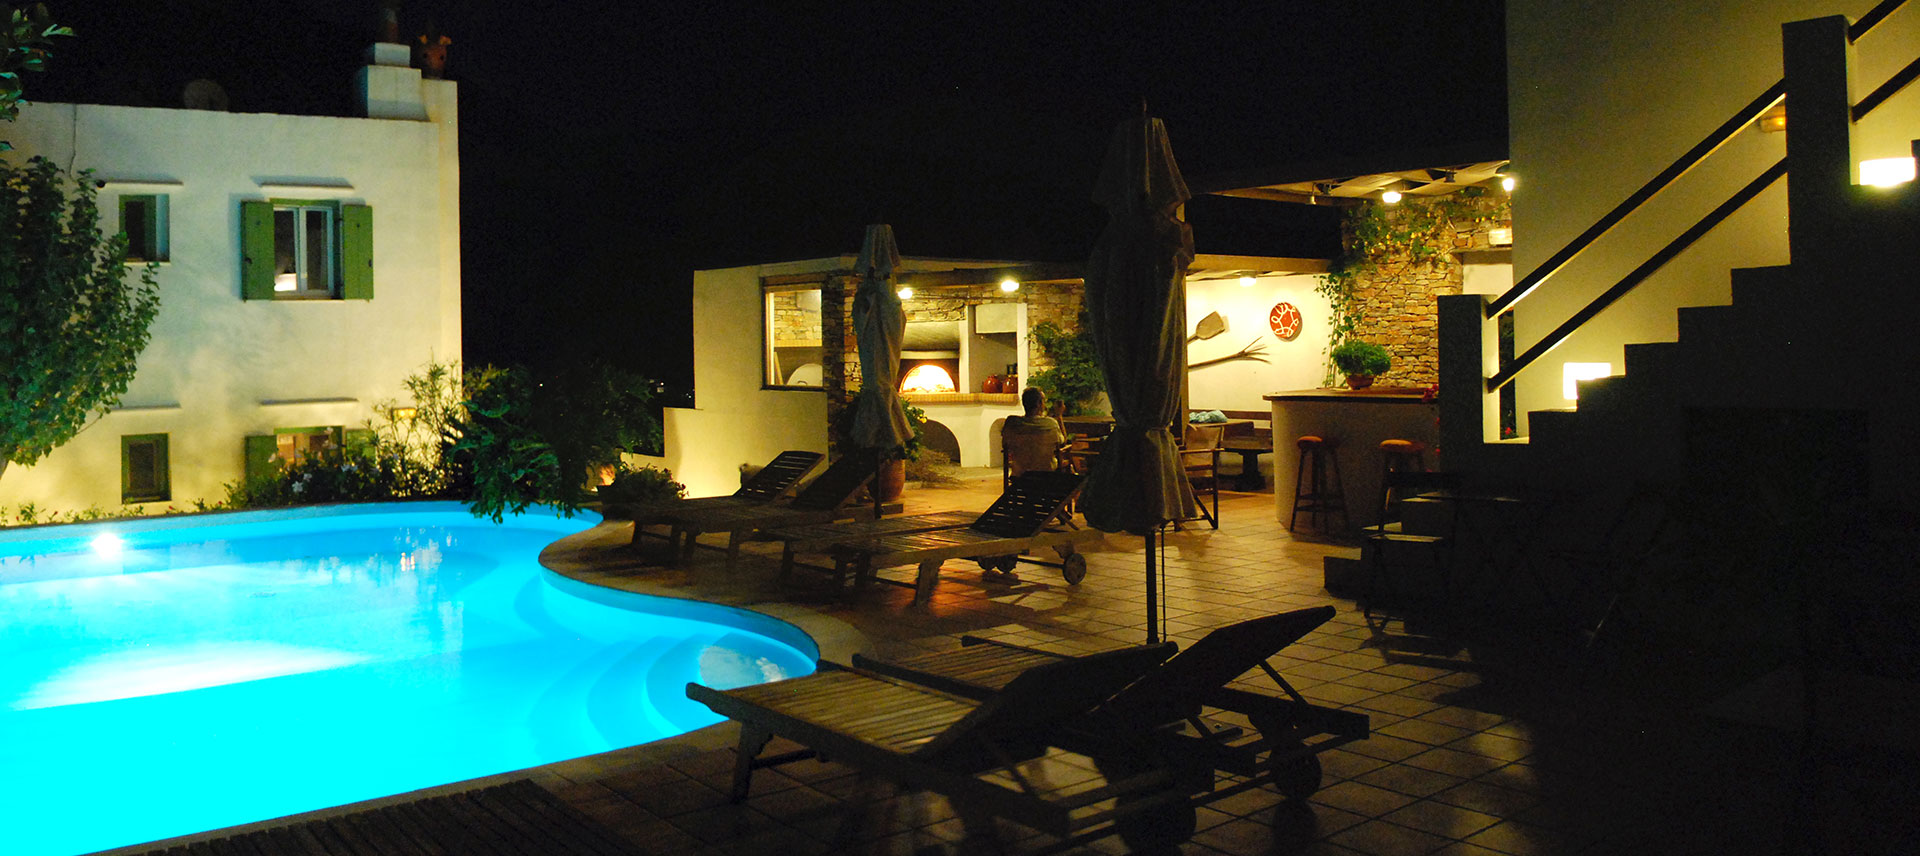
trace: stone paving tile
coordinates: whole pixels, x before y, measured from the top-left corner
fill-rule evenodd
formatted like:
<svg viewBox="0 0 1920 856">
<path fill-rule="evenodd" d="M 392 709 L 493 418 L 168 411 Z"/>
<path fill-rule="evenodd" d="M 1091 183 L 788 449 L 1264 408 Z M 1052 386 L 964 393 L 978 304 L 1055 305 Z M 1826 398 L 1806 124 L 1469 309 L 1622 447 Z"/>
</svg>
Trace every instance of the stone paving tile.
<svg viewBox="0 0 1920 856">
<path fill-rule="evenodd" d="M 1371 820 L 1330 836 L 1329 841 L 1374 856 L 1424 856 L 1449 843 L 1448 839 L 1381 820 Z"/>
<path fill-rule="evenodd" d="M 1432 800 L 1422 800 L 1388 814 L 1383 819 L 1393 823 L 1414 828 L 1450 839 L 1464 839 L 1501 821 L 1500 817 Z"/>
<path fill-rule="evenodd" d="M 1464 780 L 1458 777 L 1402 764 L 1393 764 L 1356 777 L 1355 781 L 1417 797 L 1426 797 L 1461 784 Z"/>
</svg>

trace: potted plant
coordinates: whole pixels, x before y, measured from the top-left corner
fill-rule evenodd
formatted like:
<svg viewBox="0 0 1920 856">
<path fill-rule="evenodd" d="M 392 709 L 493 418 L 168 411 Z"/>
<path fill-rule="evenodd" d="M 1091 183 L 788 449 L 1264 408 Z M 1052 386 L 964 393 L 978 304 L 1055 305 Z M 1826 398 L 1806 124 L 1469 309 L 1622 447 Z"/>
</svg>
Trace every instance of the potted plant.
<svg viewBox="0 0 1920 856">
<path fill-rule="evenodd" d="M 1330 354 L 1333 363 L 1346 377 L 1350 389 L 1361 389 L 1370 386 L 1375 376 L 1385 372 L 1391 367 L 1391 357 L 1383 347 L 1372 343 L 1356 340 L 1349 340 L 1334 348 Z"/>
<path fill-rule="evenodd" d="M 921 408 L 903 401 L 902 408 L 912 429 L 912 435 L 891 451 L 881 469 L 878 479 L 882 501 L 889 501 L 899 498 L 904 489 L 905 479 L 905 465 L 907 461 L 917 461 L 923 448 L 925 413 Z M 853 450 L 850 440 L 853 417 L 853 401 L 849 399 L 834 421 L 833 430 L 845 449 L 851 453 L 872 454 L 871 450 Z"/>
</svg>

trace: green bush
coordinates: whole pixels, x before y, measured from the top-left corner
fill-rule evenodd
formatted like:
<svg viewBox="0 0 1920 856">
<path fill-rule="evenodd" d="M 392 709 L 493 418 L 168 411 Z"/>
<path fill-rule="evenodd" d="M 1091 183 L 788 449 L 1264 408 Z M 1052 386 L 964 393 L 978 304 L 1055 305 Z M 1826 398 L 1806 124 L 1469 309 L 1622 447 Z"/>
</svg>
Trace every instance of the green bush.
<svg viewBox="0 0 1920 856">
<path fill-rule="evenodd" d="M 1051 402 L 1064 403 L 1067 415 L 1084 415 L 1090 411 L 1097 395 L 1104 390 L 1104 378 L 1096 357 L 1097 353 L 1083 313 L 1078 331 L 1069 333 L 1049 321 L 1033 326 L 1031 335 L 1054 365 L 1036 373 L 1029 380 L 1030 385 L 1041 390 Z"/>
<path fill-rule="evenodd" d="M 537 379 L 525 369 L 515 368 L 497 373 L 485 383 L 470 389 L 455 429 L 459 436 L 448 450 L 458 473 L 464 475 L 465 500 L 475 515 L 501 520 L 506 513 L 520 514 L 531 504 L 551 504 L 563 515 L 572 515 L 588 497 L 587 477 L 619 462 L 621 451 L 654 448 L 660 443 L 662 427 L 652 410 L 655 383 L 611 366 L 580 366 L 557 377 Z"/>
<path fill-rule="evenodd" d="M 1334 348 L 1329 356 L 1342 373 L 1349 375 L 1366 375 L 1370 376 L 1382 374 L 1391 368 L 1391 356 L 1382 346 L 1358 340 L 1349 340 Z"/>
<path fill-rule="evenodd" d="M 599 496 L 603 503 L 649 504 L 686 497 L 686 486 L 672 479 L 671 471 L 649 465 L 634 470 L 620 464 L 616 469 L 612 483 L 599 487 Z"/>
</svg>

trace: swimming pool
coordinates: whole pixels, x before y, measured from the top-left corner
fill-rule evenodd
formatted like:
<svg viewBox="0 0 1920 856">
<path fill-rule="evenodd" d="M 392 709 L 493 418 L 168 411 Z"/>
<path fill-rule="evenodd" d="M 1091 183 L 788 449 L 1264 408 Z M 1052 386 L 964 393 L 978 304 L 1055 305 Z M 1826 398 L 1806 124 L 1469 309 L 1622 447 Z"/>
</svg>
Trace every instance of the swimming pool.
<svg viewBox="0 0 1920 856">
<path fill-rule="evenodd" d="M 758 614 L 719 606 L 615 592 L 558 577 L 536 563 L 541 548 L 598 520 L 529 513 L 495 526 L 454 503 L 409 503 L 205 515 L 0 532 L 0 819 L 0 851 L 16 856 L 82 853 L 197 832 L 554 762 L 666 737 L 720 720 L 683 694 L 686 681 L 734 687 L 812 671 L 818 648 L 795 627 Z"/>
</svg>

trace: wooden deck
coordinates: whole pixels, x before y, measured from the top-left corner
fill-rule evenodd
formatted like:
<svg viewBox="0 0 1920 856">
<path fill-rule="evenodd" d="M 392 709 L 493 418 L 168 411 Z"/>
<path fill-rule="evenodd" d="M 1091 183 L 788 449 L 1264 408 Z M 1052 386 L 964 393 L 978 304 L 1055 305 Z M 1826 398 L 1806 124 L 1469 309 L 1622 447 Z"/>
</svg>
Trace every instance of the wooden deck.
<svg viewBox="0 0 1920 856">
<path fill-rule="evenodd" d="M 140 856 L 470 856 L 639 856 L 639 850 L 528 779 L 500 785 L 331 817 L 149 851 Z"/>
</svg>

